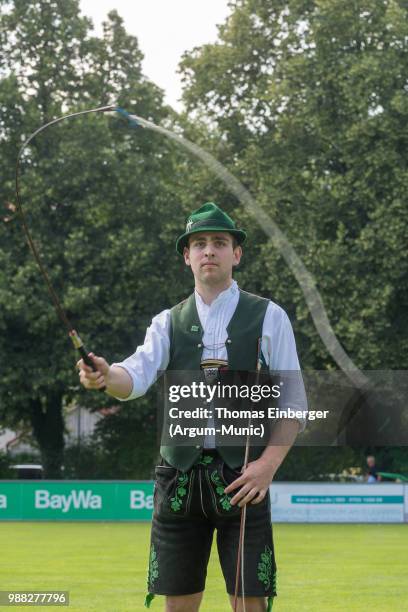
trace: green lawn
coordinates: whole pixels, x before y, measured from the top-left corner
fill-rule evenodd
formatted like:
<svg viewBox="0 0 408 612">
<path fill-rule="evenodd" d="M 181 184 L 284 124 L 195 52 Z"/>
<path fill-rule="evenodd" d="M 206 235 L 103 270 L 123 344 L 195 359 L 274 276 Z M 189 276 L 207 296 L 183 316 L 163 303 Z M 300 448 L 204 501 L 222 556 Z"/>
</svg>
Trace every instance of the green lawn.
<svg viewBox="0 0 408 612">
<path fill-rule="evenodd" d="M 129 523 L 6 523 L 0 523 L 0 590 L 34 589 L 70 590 L 70 607 L 59 609 L 109 612 L 142 611 L 145 591 L 147 559 L 149 546 L 149 525 Z M 278 595 L 273 608 L 274 612 L 317 612 L 333 610 L 388 612 L 408 610 L 408 526 L 384 525 L 275 525 L 274 535 L 278 568 Z M 229 610 L 215 548 L 213 549 L 202 612 L 225 612 Z M 163 598 L 156 598 L 151 607 L 152 612 L 163 610 Z M 26 611 L 30 608 L 19 606 L 12 609 Z"/>
</svg>

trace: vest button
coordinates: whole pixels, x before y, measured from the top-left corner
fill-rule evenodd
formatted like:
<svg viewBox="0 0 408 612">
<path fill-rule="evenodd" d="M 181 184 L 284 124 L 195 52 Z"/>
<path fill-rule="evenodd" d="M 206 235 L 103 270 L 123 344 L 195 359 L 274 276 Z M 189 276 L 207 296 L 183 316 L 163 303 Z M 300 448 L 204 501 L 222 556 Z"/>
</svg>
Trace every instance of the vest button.
<svg viewBox="0 0 408 612">
<path fill-rule="evenodd" d="M 226 342 L 228 343 L 226 344 L 231 344 L 232 342 L 232 341 L 229 337 Z"/>
<path fill-rule="evenodd" d="M 202 346 L 202 343 L 200 343 L 196 346 L 199 348 L 202 348 L 203 344 Z"/>
<path fill-rule="evenodd" d="M 196 449 L 200 449 L 200 445 L 196 445 Z"/>
</svg>

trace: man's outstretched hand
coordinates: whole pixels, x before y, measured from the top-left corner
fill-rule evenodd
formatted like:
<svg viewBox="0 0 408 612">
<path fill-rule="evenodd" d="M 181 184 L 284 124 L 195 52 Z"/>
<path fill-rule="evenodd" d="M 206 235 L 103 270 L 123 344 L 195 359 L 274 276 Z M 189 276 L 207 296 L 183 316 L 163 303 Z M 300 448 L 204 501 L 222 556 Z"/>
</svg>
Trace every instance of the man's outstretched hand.
<svg viewBox="0 0 408 612">
<path fill-rule="evenodd" d="M 84 363 L 83 359 L 80 359 L 76 364 L 79 371 L 80 383 L 87 389 L 100 389 L 104 387 L 108 387 L 108 383 L 110 370 L 110 366 L 103 357 L 96 357 L 93 353 L 89 353 L 89 356 L 92 360 L 97 371 L 95 371 L 89 366 Z"/>
<path fill-rule="evenodd" d="M 133 382 L 131 377 L 125 369 L 117 365 L 110 366 L 103 357 L 96 356 L 92 353 L 88 353 L 92 359 L 97 371 L 93 371 L 92 368 L 85 364 L 81 358 L 77 363 L 77 367 L 79 371 L 80 382 L 86 389 L 97 390 L 102 389 L 106 386 L 106 392 L 110 395 L 118 399 L 127 399 L 131 394 L 133 387 Z"/>
</svg>

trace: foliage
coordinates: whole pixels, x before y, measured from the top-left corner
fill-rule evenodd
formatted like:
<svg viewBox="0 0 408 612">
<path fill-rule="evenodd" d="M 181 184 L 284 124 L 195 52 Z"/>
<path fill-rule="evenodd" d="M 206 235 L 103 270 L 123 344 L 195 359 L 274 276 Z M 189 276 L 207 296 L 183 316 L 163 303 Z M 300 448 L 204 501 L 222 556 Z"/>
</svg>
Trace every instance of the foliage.
<svg viewBox="0 0 408 612">
<path fill-rule="evenodd" d="M 106 416 L 99 421 L 93 434 L 79 445 L 72 445 L 66 448 L 64 455 L 64 479 L 115 479 L 132 480 L 143 479 L 150 480 L 153 476 L 153 469 L 158 452 L 157 448 L 156 419 L 153 410 L 155 394 L 153 389 L 145 398 L 138 399 L 137 406 L 133 403 L 124 405 L 118 413 Z"/>
<path fill-rule="evenodd" d="M 408 6 L 398 0 L 360 0 L 350 3 L 339 0 L 237 0 L 231 3 L 231 14 L 219 30 L 219 40 L 185 53 L 181 68 L 187 117 L 194 119 L 200 126 L 201 142 L 237 176 L 286 235 L 314 277 L 336 335 L 359 369 L 403 369 L 407 367 L 408 259 L 404 246 L 408 230 L 406 197 L 408 176 L 407 159 Z M 284 307 L 293 322 L 302 368 L 322 369 L 337 367 L 316 331 L 302 293 L 280 253 L 273 248 L 257 222 L 231 198 L 222 194 L 225 204 L 250 232 L 238 280 L 246 289 L 270 297 Z M 314 477 L 323 471 L 341 471 L 345 466 L 362 463 L 352 449 L 292 449 L 278 473 L 278 478 L 300 479 Z M 407 449 L 375 449 L 390 467 L 406 465 Z"/>
<path fill-rule="evenodd" d="M 360 369 L 403 369 L 407 367 L 408 277 L 406 188 L 408 183 L 407 160 L 408 8 L 401 0 L 276 0 L 234 0 L 228 21 L 220 27 L 218 41 L 185 54 L 181 67 L 187 113 L 179 117 L 163 104 L 162 92 L 141 74 L 142 53 L 135 38 L 129 35 L 115 10 L 108 15 L 101 39 L 93 35 L 90 22 L 79 14 L 79 0 L 0 0 L 0 204 L 5 210 L 0 234 L 0 423 L 29 423 L 40 447 L 47 477 L 59 477 L 63 462 L 64 406 L 76 401 L 93 409 L 115 403 L 104 395 L 86 393 L 78 387 L 73 356 L 22 234 L 15 212 L 13 162 L 24 139 L 39 126 L 66 112 L 115 103 L 162 124 L 172 126 L 211 152 L 240 179 L 287 236 L 315 279 L 333 328 L 348 354 Z M 91 115 L 68 120 L 38 135 L 23 156 L 21 190 L 29 225 L 61 301 L 89 347 L 112 363 L 130 354 L 141 341 L 153 314 L 180 301 L 192 288 L 192 279 L 173 249 L 183 216 L 208 199 L 218 202 L 250 232 L 237 279 L 245 289 L 270 297 L 284 307 L 294 324 L 302 367 L 328 370 L 336 366 L 315 329 L 301 291 L 279 252 L 271 248 L 262 228 L 209 171 L 159 135 L 136 129 L 111 116 Z M 67 452 L 69 474 L 133 474 L 144 456 L 142 471 L 147 475 L 154 456 L 138 444 L 141 426 L 147 450 L 155 430 L 155 420 L 147 420 L 155 401 L 153 394 L 103 421 L 93 441 L 81 448 L 80 461 L 74 449 Z M 294 449 L 279 473 L 288 477 L 302 470 L 315 473 L 321 460 L 336 467 L 357 460 L 352 450 L 332 455 L 316 449 Z M 406 450 L 383 451 L 390 470 L 406 464 Z"/>
<path fill-rule="evenodd" d="M 113 401 L 100 394 L 88 394 L 80 390 L 74 368 L 75 359 L 33 259 L 24 241 L 19 221 L 14 212 L 13 160 L 23 139 L 41 125 L 66 112 L 114 102 L 158 122 L 170 117 L 169 110 L 163 106 L 161 91 L 141 74 L 141 54 L 136 39 L 126 33 L 122 21 L 114 10 L 108 15 L 102 39 L 91 36 L 89 21 L 79 15 L 78 0 L 27 2 L 2 3 L 0 51 L 0 160 L 6 171 L 0 190 L 0 200 L 9 208 L 0 236 L 0 348 L 1 360 L 0 419 L 12 426 L 24 421 L 30 423 L 40 447 L 47 477 L 59 477 L 63 458 L 63 405 L 74 400 L 97 409 Z M 133 132 L 123 121 L 115 118 L 91 115 L 68 120 L 39 134 L 26 150 L 22 163 L 21 191 L 29 226 L 54 286 L 73 324 L 95 352 L 114 362 L 133 352 L 152 316 L 169 304 L 161 272 L 174 248 L 162 240 L 163 223 L 171 213 L 177 179 L 174 167 L 178 156 L 162 140 L 138 130 Z M 180 286 L 175 282 L 170 289 L 171 294 Z"/>
<path fill-rule="evenodd" d="M 13 476 L 12 470 L 11 470 L 8 457 L 6 453 L 0 451 L 0 479 L 11 479 Z"/>
<path fill-rule="evenodd" d="M 405 240 L 408 222 L 406 201 L 407 169 L 406 152 L 407 142 L 408 18 L 406 3 L 389 0 L 360 0 L 348 4 L 342 0 L 300 1 L 236 0 L 228 20 L 220 29 L 219 41 L 185 54 L 181 68 L 185 86 L 184 97 L 189 115 L 207 122 L 229 154 L 230 166 L 284 232 L 314 276 L 337 336 L 360 369 L 404 369 L 407 357 L 408 252 L 401 247 Z M 243 279 L 247 287 L 254 286 L 283 305 L 293 317 L 304 367 L 323 368 L 335 366 L 313 327 L 304 298 L 279 253 L 272 249 L 253 219 L 240 211 L 239 215 L 252 232 Z"/>
</svg>

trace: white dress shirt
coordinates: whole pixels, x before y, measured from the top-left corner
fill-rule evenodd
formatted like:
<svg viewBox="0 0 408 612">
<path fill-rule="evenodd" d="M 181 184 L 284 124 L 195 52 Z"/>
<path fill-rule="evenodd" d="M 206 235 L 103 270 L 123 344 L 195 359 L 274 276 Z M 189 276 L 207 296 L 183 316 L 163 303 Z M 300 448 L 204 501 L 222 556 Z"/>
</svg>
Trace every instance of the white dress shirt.
<svg viewBox="0 0 408 612">
<path fill-rule="evenodd" d="M 167 368 L 170 357 L 170 322 L 171 318 L 170 309 L 166 309 L 154 317 L 146 332 L 144 343 L 137 347 L 136 351 L 124 361 L 112 364 L 124 368 L 132 378 L 133 386 L 130 394 L 125 400 L 135 399 L 145 394 L 151 385 L 157 380 L 159 372 Z M 239 297 L 239 291 L 237 283 L 233 281 L 230 287 L 219 294 L 217 298 L 210 305 L 206 305 L 195 289 L 195 297 L 197 310 L 203 331 L 203 347 L 202 359 L 213 358 L 228 360 L 226 341 L 228 336 L 227 329 L 238 303 Z M 267 307 L 262 328 L 262 353 L 271 371 L 300 370 L 293 330 L 287 314 L 280 306 L 270 301 Z M 303 431 L 306 422 L 299 419 Z M 306 409 L 303 403 L 302 410 Z"/>
</svg>

